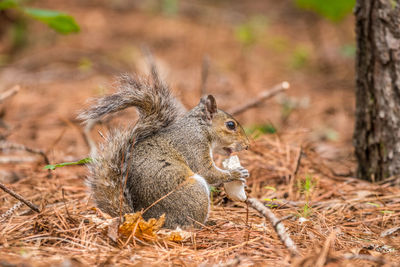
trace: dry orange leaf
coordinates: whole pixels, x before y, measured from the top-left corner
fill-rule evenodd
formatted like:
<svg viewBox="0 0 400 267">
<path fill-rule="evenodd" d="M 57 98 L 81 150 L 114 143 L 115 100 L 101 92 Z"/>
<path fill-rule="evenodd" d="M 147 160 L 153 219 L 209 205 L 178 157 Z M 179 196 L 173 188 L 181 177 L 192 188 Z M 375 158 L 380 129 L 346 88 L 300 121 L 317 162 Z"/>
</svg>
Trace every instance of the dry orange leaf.
<svg viewBox="0 0 400 267">
<path fill-rule="evenodd" d="M 157 232 L 163 225 L 165 221 L 165 213 L 158 219 L 151 218 L 147 221 L 143 219 L 140 211 L 133 214 L 124 214 L 124 222 L 120 225 L 119 229 L 119 233 L 128 239 L 132 235 L 142 240 L 155 240 L 157 237 Z"/>
</svg>

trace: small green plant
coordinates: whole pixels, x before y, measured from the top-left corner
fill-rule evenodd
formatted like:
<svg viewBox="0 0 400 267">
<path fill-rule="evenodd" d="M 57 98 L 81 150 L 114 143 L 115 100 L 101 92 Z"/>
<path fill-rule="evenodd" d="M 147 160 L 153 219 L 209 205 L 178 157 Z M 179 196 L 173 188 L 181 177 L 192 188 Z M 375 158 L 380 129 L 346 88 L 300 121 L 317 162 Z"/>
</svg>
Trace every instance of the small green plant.
<svg viewBox="0 0 400 267">
<path fill-rule="evenodd" d="M 339 133 L 333 129 L 329 128 L 328 128 L 323 131 L 323 136 L 326 140 L 331 141 L 337 141 L 339 138 Z"/>
<path fill-rule="evenodd" d="M 290 67 L 294 69 L 299 69 L 303 68 L 309 63 L 310 59 L 310 54 L 308 49 L 306 48 L 308 47 L 301 46 L 297 46 L 294 50 L 291 56 L 290 61 Z"/>
<path fill-rule="evenodd" d="M 394 212 L 395 211 L 387 210 L 382 210 L 381 213 L 386 214 L 393 214 Z"/>
<path fill-rule="evenodd" d="M 161 9 L 163 14 L 170 16 L 174 16 L 178 14 L 179 10 L 179 0 L 163 0 L 161 4 Z"/>
<path fill-rule="evenodd" d="M 369 202 L 365 203 L 372 206 L 373 206 L 377 208 L 381 207 L 381 205 L 377 203 Z M 383 211 L 379 211 L 383 214 L 393 214 L 394 212 L 395 211 L 387 210 L 381 210 Z"/>
<path fill-rule="evenodd" d="M 81 165 L 89 163 L 93 162 L 92 161 L 92 159 L 88 157 L 89 158 L 85 158 L 78 161 L 72 162 L 68 162 L 60 163 L 52 165 L 47 165 L 43 168 L 46 169 L 55 170 L 56 168 L 68 166 L 75 165 Z"/>
<path fill-rule="evenodd" d="M 264 204 L 270 208 L 274 208 L 278 207 L 278 205 L 274 203 L 279 202 L 281 202 L 281 200 L 274 198 L 272 199 L 266 198 L 263 200 L 271 203 L 268 203 Z"/>
<path fill-rule="evenodd" d="M 305 195 L 306 201 L 309 201 L 309 199 L 312 193 L 312 190 L 315 188 L 316 184 L 316 183 L 311 175 L 307 174 L 304 180 L 298 180 L 299 184 L 299 188 L 300 188 L 302 193 Z"/>
<path fill-rule="evenodd" d="M 275 187 L 271 186 L 266 186 L 263 188 L 270 190 L 272 190 L 274 192 L 278 191 L 277 190 Z"/>
<path fill-rule="evenodd" d="M 218 193 L 222 191 L 217 188 L 218 187 L 210 186 L 210 187 L 210 193 Z"/>
<path fill-rule="evenodd" d="M 355 4 L 355 0 L 323 0 L 325 1 L 317 0 L 295 0 L 296 5 L 300 8 L 306 10 L 312 11 L 329 20 L 335 22 L 342 20 L 346 15 L 350 14 Z"/>
<path fill-rule="evenodd" d="M 282 202 L 282 201 L 276 198 L 271 198 L 273 199 L 268 198 L 264 198 L 264 201 L 269 202 L 271 203 L 268 203 L 265 205 L 271 208 L 275 208 L 278 207 L 277 202 Z M 275 192 L 278 190 L 275 187 L 271 186 L 265 186 L 264 188 L 269 190 L 273 190 L 271 191 Z"/>
<path fill-rule="evenodd" d="M 265 43 L 267 48 L 272 50 L 275 52 L 283 52 L 287 53 L 290 48 L 291 44 L 291 42 L 287 37 L 278 35 L 272 35 L 267 38 Z"/>
<path fill-rule="evenodd" d="M 397 3 L 396 0 L 391 0 L 391 4 L 393 10 L 394 9 L 397 7 Z"/>
<path fill-rule="evenodd" d="M 265 123 L 267 124 L 254 125 L 245 129 L 246 134 L 249 135 L 250 135 L 255 139 L 265 134 L 273 134 L 277 133 L 277 128 L 271 123 Z"/>
<path fill-rule="evenodd" d="M 312 213 L 312 209 L 307 202 L 302 208 L 301 213 L 300 211 L 300 216 L 304 218 L 308 218 Z"/>
<path fill-rule="evenodd" d="M 148 12 L 154 14 L 160 14 L 171 17 L 175 16 L 179 14 L 180 4 L 180 0 L 150 0 L 146 1 L 138 1 L 138 7 L 143 11 Z"/>
<path fill-rule="evenodd" d="M 80 29 L 78 24 L 75 21 L 73 17 L 65 13 L 53 10 L 40 9 L 27 7 L 21 5 L 19 1 L 15 0 L 0 0 L 0 10 L 12 9 L 26 16 L 39 21 L 47 25 L 56 31 L 61 34 L 66 34 L 79 32 Z"/>
<path fill-rule="evenodd" d="M 297 186 L 302 194 L 304 195 L 305 199 L 306 202 L 302 208 L 303 209 L 299 212 L 300 216 L 306 218 L 312 214 L 312 209 L 310 205 L 309 204 L 312 193 L 317 184 L 315 180 L 311 175 L 307 174 L 304 180 L 300 179 L 297 180 Z"/>
<path fill-rule="evenodd" d="M 84 57 L 85 58 L 81 58 L 78 64 L 78 68 L 82 71 L 84 72 L 86 71 L 90 71 L 92 69 L 93 65 L 92 61 L 88 58 Z"/>
<path fill-rule="evenodd" d="M 243 46 L 248 47 L 256 43 L 261 37 L 267 27 L 267 20 L 265 16 L 257 15 L 250 18 L 246 21 L 244 23 L 240 24 L 235 27 L 234 32 L 236 38 Z"/>
<path fill-rule="evenodd" d="M 371 202 L 367 202 L 366 204 L 376 207 L 380 207 L 380 205 L 376 203 Z"/>
<path fill-rule="evenodd" d="M 214 194 L 217 194 L 222 191 L 220 190 L 216 187 L 212 186 L 210 186 L 210 199 L 211 205 L 213 205 L 214 199 Z"/>
</svg>

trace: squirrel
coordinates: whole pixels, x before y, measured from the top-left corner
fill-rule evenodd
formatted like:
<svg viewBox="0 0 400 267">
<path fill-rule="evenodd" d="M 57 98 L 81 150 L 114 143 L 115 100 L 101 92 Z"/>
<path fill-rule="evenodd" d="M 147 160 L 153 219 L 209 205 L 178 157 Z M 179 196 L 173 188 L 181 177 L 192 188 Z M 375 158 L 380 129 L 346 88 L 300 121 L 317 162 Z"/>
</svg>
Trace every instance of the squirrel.
<svg viewBox="0 0 400 267">
<path fill-rule="evenodd" d="M 217 108 L 216 99 L 211 95 L 202 97 L 198 105 L 187 112 L 183 106 L 171 93 L 168 86 L 161 81 L 155 67 L 151 72 L 151 78 L 146 79 L 124 75 L 119 80 L 119 89 L 116 93 L 98 98 L 93 105 L 77 117 L 85 122 L 100 120 L 104 116 L 133 106 L 137 109 L 139 117 L 136 125 L 124 130 L 112 130 L 98 151 L 91 155 L 92 161 L 89 165 L 89 175 L 86 182 L 98 208 L 114 217 L 127 213 L 142 211 L 144 219 L 157 218 L 165 214 L 164 227 L 174 229 L 178 226 L 182 228 L 198 227 L 206 222 L 210 207 L 210 185 L 217 185 L 236 180 L 244 181 L 249 175 L 248 170 L 242 167 L 232 170 L 224 170 L 217 167 L 213 159 L 213 152 L 228 156 L 233 152 L 249 148 L 249 141 L 241 125 L 229 114 Z"/>
</svg>

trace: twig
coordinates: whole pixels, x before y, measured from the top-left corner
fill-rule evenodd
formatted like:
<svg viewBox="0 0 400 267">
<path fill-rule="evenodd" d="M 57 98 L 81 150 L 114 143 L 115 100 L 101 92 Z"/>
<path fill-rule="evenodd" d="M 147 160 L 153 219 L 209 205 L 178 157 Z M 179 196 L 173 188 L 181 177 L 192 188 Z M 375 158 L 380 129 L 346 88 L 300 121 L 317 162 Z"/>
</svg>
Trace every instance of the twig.
<svg viewBox="0 0 400 267">
<path fill-rule="evenodd" d="M 24 198 L 12 190 L 6 187 L 4 184 L 0 183 L 0 188 L 4 191 L 12 196 L 22 202 L 34 211 L 40 213 L 40 209 L 35 205 L 29 201 L 24 199 Z"/>
<path fill-rule="evenodd" d="M 83 127 L 82 135 L 84 139 L 90 150 L 90 155 L 95 155 L 97 152 L 97 148 L 96 144 L 91 137 L 91 131 L 96 124 L 100 122 L 97 120 L 88 120 L 84 128 Z"/>
<path fill-rule="evenodd" d="M 20 209 L 23 204 L 22 202 L 19 202 L 14 205 L 14 206 L 9 209 L 4 213 L 0 216 L 0 222 L 4 221 L 5 220 L 11 216 L 12 215 L 19 209 Z"/>
<path fill-rule="evenodd" d="M 394 227 L 383 231 L 380 235 L 381 237 L 385 237 L 390 235 L 400 230 L 400 226 L 396 226 L 398 227 Z"/>
<path fill-rule="evenodd" d="M 33 154 L 37 154 L 41 156 L 46 164 L 50 164 L 50 162 L 46 154 L 41 150 L 27 147 L 21 144 L 17 144 L 6 141 L 2 141 L 1 143 L 0 141 L 0 150 L 8 150 L 6 149 L 13 150 L 22 150 Z"/>
<path fill-rule="evenodd" d="M 382 265 L 386 264 L 386 260 L 382 257 L 375 257 L 370 255 L 362 254 L 346 254 L 342 257 L 345 259 L 350 260 L 363 260 L 375 262 L 381 265 Z"/>
<path fill-rule="evenodd" d="M 295 244 L 286 231 L 286 229 L 282 222 L 278 219 L 270 209 L 266 207 L 258 200 L 254 198 L 249 198 L 247 201 L 249 202 L 251 206 L 255 209 L 267 219 L 269 220 L 273 227 L 275 231 L 278 235 L 280 239 L 287 248 L 291 253 L 291 254 L 295 256 L 300 254 L 299 253 Z"/>
<path fill-rule="evenodd" d="M 245 204 L 246 202 L 246 222 L 245 220 L 246 229 L 245 234 L 246 232 L 245 240 L 248 241 L 249 241 L 250 237 L 250 233 L 249 229 L 251 229 L 250 225 L 249 224 L 249 204 L 246 200 Z"/>
<path fill-rule="evenodd" d="M 298 156 L 295 169 L 293 173 L 293 177 L 295 177 L 297 174 L 299 170 L 301 163 L 302 156 L 303 154 L 303 150 L 301 146 L 300 148 L 299 154 Z"/>
<path fill-rule="evenodd" d="M 208 56 L 206 54 L 203 59 L 201 73 L 201 79 L 200 90 L 201 96 L 205 95 L 207 92 L 207 88 L 206 88 L 209 71 L 209 63 L 210 61 Z"/>
<path fill-rule="evenodd" d="M 325 239 L 324 245 L 316 261 L 314 266 L 319 267 L 324 267 L 327 260 L 327 257 L 329 252 L 330 246 L 331 248 L 332 243 L 336 237 L 337 231 L 335 230 L 333 231 L 332 231 L 326 240 Z"/>
<path fill-rule="evenodd" d="M 303 150 L 301 146 L 300 147 L 300 148 L 297 159 L 295 168 L 292 174 L 290 176 L 289 174 L 289 179 L 288 184 L 289 182 L 288 196 L 290 196 L 290 198 L 293 194 L 293 190 L 295 179 L 300 168 L 302 156 L 303 154 Z"/>
<path fill-rule="evenodd" d="M 272 88 L 270 90 L 264 91 L 260 94 L 253 100 L 245 104 L 234 109 L 229 112 L 231 115 L 235 116 L 259 105 L 264 101 L 276 95 L 281 92 L 286 90 L 290 87 L 289 83 L 285 81 L 276 85 Z"/>
<path fill-rule="evenodd" d="M 22 163 L 33 162 L 38 159 L 35 157 L 22 157 L 12 156 L 9 156 L 5 157 L 0 157 L 0 164 L 15 164 Z"/>
<path fill-rule="evenodd" d="M 30 148 L 25 146 L 21 144 L 12 143 L 7 141 L 4 141 L 0 142 L 0 150 L 8 150 L 6 149 L 13 150 L 21 150 L 25 151 L 29 153 L 40 155 L 43 159 L 46 165 L 48 165 L 51 163 L 50 162 L 45 152 L 39 149 Z M 49 168 L 48 173 L 48 177 L 51 178 L 52 176 L 51 170 Z"/>
<path fill-rule="evenodd" d="M 0 94 L 0 103 L 1 103 L 8 98 L 11 97 L 16 94 L 20 90 L 20 86 L 18 85 L 16 85 L 10 89 L 5 91 L 1 93 Z"/>
</svg>

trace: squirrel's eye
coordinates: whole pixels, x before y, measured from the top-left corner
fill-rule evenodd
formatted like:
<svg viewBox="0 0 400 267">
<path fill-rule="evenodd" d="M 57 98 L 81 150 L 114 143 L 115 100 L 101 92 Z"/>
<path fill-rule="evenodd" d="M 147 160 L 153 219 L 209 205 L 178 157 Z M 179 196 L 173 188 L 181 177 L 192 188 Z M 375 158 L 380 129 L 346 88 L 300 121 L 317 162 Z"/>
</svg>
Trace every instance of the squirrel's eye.
<svg viewBox="0 0 400 267">
<path fill-rule="evenodd" d="M 226 122 L 226 124 L 227 128 L 231 130 L 235 130 L 236 129 L 236 125 L 234 121 L 230 121 Z"/>
</svg>

